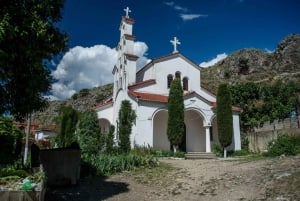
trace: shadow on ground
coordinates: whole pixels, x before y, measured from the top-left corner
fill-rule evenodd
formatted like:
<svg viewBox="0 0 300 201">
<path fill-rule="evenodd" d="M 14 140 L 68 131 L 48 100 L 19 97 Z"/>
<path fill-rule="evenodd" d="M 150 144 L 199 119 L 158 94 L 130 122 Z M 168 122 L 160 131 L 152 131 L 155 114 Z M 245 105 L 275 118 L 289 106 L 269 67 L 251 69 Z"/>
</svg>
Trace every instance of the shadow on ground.
<svg viewBox="0 0 300 201">
<path fill-rule="evenodd" d="M 129 191 L 127 183 L 119 182 L 106 181 L 106 177 L 86 177 L 88 178 L 81 179 L 79 184 L 75 186 L 66 187 L 58 188 L 47 188 L 45 196 L 45 201 L 97 201 L 106 199 L 125 192 Z"/>
</svg>

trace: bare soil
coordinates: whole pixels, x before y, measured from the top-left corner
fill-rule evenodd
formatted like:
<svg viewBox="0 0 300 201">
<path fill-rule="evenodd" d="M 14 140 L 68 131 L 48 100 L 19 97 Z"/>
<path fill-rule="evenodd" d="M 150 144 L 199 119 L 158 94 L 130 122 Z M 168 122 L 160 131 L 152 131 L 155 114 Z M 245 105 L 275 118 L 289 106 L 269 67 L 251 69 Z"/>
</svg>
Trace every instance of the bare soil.
<svg viewBox="0 0 300 201">
<path fill-rule="evenodd" d="M 182 200 L 199 201 L 296 201 L 300 201 L 300 155 L 292 157 L 282 157 L 265 159 L 241 158 L 213 159 L 189 160 L 182 160 L 168 159 L 160 160 L 160 166 L 150 169 L 141 169 L 131 172 L 125 172 L 105 178 L 95 177 L 89 177 L 81 180 L 80 185 L 62 189 L 47 189 L 45 201 L 60 201 L 64 200 L 73 201 L 94 201 L 99 200 L 114 201 L 121 200 L 140 201 L 144 200 L 167 201 L 184 201 Z"/>
</svg>

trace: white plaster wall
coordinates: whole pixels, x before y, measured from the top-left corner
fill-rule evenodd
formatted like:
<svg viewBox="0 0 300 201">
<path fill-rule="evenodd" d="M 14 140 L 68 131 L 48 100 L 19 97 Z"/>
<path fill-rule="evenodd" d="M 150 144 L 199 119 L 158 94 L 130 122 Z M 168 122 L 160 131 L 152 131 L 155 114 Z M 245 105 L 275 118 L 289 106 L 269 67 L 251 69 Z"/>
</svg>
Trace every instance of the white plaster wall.
<svg viewBox="0 0 300 201">
<path fill-rule="evenodd" d="M 153 123 L 152 121 L 154 112 L 159 108 L 165 105 L 164 104 L 147 102 L 143 101 L 143 102 L 136 103 L 135 107 L 137 112 L 136 127 L 135 133 L 132 133 L 135 143 L 140 146 L 153 146 Z"/>
<path fill-rule="evenodd" d="M 153 132 L 153 148 L 157 149 L 158 150 L 170 150 L 170 143 L 168 139 L 167 132 L 167 128 L 168 112 L 165 110 L 161 110 L 163 111 L 159 111 L 155 116 L 153 120 L 153 127 L 154 125 Z"/>
<path fill-rule="evenodd" d="M 97 113 L 98 119 L 107 119 L 111 124 L 113 121 L 113 106 L 108 106 L 110 107 L 107 107 L 101 110 L 98 110 Z"/>
<path fill-rule="evenodd" d="M 186 148 L 187 152 L 205 152 L 205 130 L 203 126 L 203 122 L 202 118 L 198 112 L 190 110 L 185 112 L 185 116 L 186 134 Z"/>
<path fill-rule="evenodd" d="M 235 151 L 241 150 L 241 145 L 240 132 L 239 115 L 237 113 L 233 113 L 233 139 L 232 139 L 233 141 L 230 147 Z"/>
<path fill-rule="evenodd" d="M 155 63 L 153 67 L 148 69 L 145 71 L 143 80 L 154 79 L 156 79 L 156 85 L 151 85 L 146 88 L 140 89 L 140 91 L 145 91 L 146 89 L 149 93 L 153 93 L 168 94 L 169 90 L 167 86 L 167 76 L 170 74 L 174 75 L 175 78 L 175 72 L 180 71 L 181 73 L 181 79 L 185 78 L 183 77 L 188 77 L 189 81 L 189 90 L 195 90 L 200 88 L 200 70 L 191 65 L 180 57 L 177 57 L 170 60 L 164 61 L 157 63 Z"/>
</svg>

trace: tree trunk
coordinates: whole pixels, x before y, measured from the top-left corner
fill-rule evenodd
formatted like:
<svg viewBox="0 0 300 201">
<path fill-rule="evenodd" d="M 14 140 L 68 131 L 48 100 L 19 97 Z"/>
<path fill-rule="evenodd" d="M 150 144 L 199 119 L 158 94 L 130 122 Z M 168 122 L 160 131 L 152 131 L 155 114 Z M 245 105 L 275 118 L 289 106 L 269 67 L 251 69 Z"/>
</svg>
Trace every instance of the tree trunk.
<svg viewBox="0 0 300 201">
<path fill-rule="evenodd" d="M 224 158 L 227 158 L 227 150 L 225 146 L 224 149 Z"/>
<path fill-rule="evenodd" d="M 173 150 L 175 154 L 177 151 L 177 145 L 173 145 Z"/>
</svg>

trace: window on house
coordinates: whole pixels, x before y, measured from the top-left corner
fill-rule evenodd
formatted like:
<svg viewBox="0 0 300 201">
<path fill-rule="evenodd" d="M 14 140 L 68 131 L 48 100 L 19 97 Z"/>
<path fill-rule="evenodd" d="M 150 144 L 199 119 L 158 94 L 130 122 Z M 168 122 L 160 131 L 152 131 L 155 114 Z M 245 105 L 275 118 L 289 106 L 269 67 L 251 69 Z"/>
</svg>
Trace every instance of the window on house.
<svg viewBox="0 0 300 201">
<path fill-rule="evenodd" d="M 181 79 L 181 74 L 178 70 L 175 74 L 175 78 L 177 78 Z"/>
<path fill-rule="evenodd" d="M 167 87 L 170 88 L 171 83 L 173 80 L 173 75 L 169 74 L 167 77 Z"/>
<path fill-rule="evenodd" d="M 188 79 L 189 78 L 185 77 L 183 79 L 183 90 L 188 91 Z"/>
</svg>

